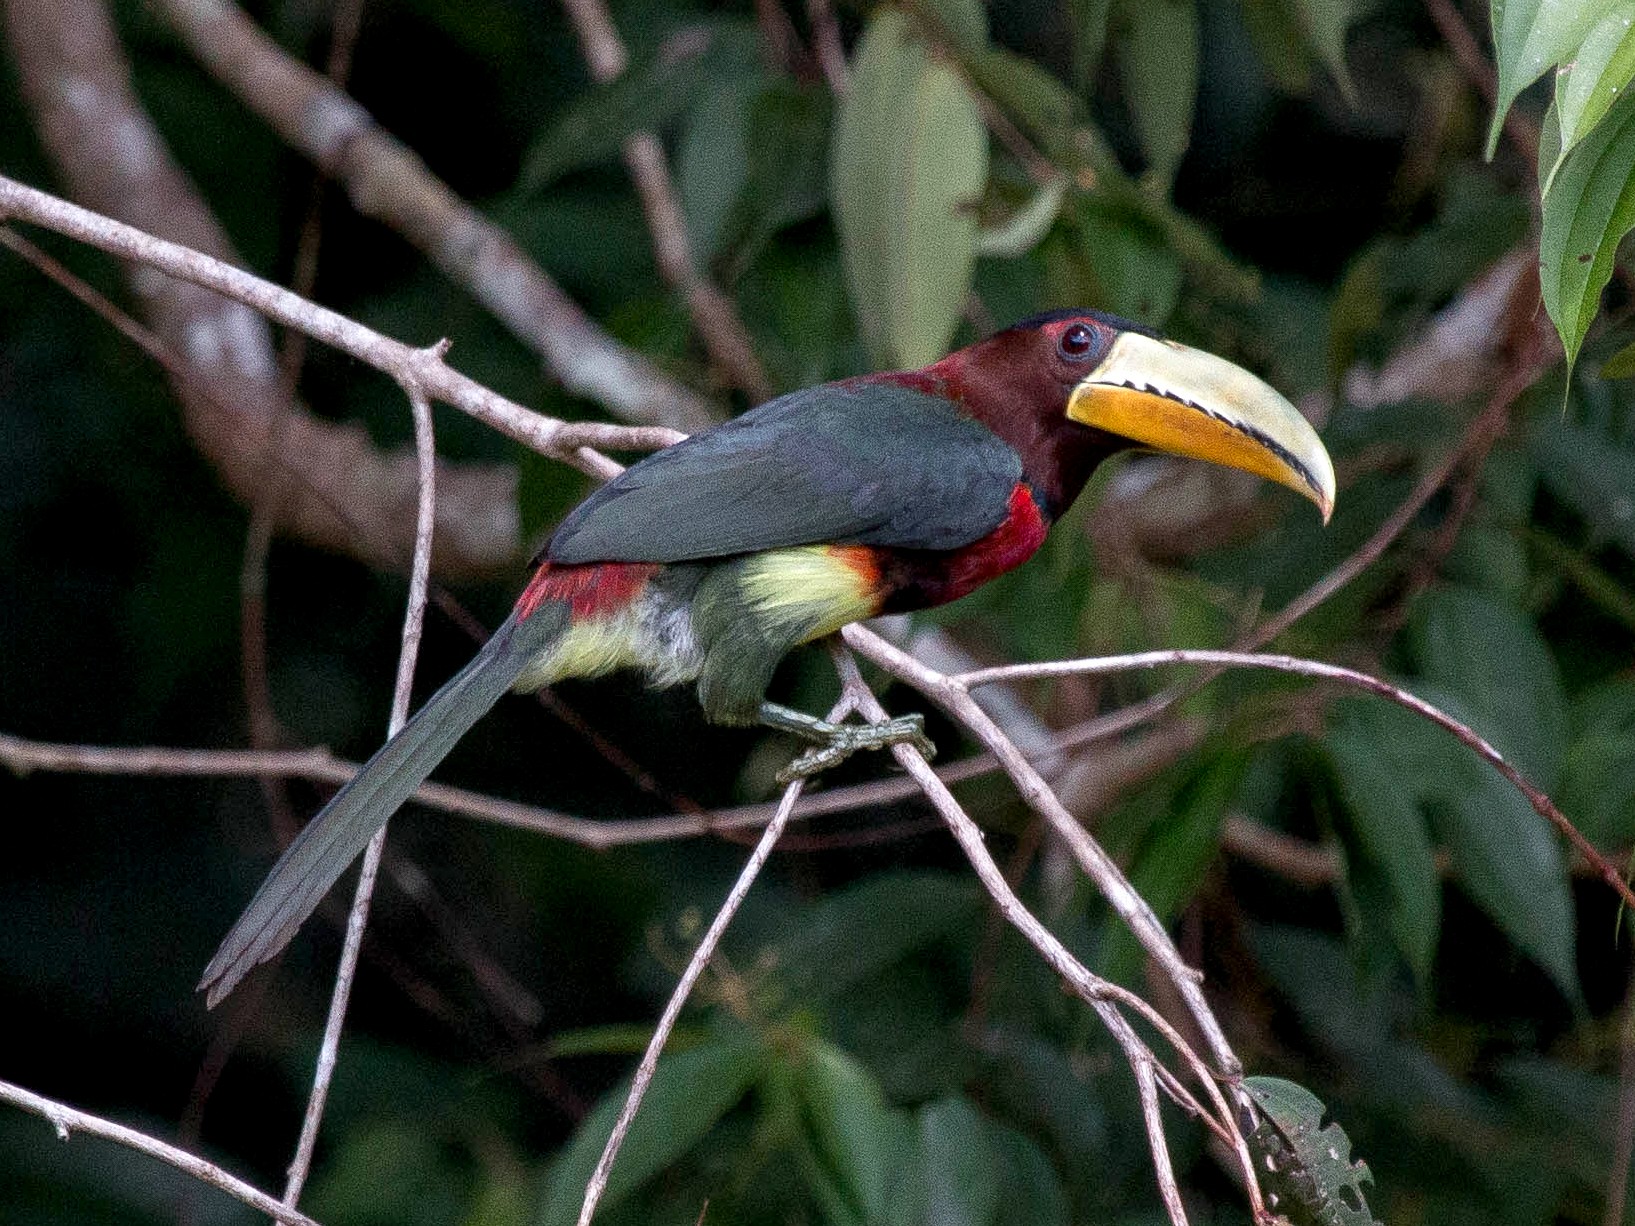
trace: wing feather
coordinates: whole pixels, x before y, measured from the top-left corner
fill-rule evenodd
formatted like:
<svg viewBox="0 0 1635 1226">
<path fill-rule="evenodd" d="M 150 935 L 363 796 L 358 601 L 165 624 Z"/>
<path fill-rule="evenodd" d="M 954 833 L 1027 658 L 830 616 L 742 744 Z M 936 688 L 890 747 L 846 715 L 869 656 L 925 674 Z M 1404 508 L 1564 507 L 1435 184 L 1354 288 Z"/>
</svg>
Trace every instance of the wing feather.
<svg viewBox="0 0 1635 1226">
<path fill-rule="evenodd" d="M 587 498 L 559 527 L 543 555 L 562 564 L 603 561 L 684 562 L 820 542 L 851 543 L 939 550 L 961 548 L 1000 525 L 1023 469 L 1019 455 L 988 428 L 964 416 L 942 398 L 890 383 L 857 383 L 817 387 L 782 397 L 644 459 Z"/>
</svg>

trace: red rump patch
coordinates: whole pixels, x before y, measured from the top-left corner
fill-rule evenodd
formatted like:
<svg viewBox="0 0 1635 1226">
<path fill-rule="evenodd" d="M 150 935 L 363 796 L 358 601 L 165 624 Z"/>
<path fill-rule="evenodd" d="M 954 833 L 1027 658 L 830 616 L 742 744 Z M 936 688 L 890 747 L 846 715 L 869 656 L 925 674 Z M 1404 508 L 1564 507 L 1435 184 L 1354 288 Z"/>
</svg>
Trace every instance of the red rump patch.
<svg viewBox="0 0 1635 1226">
<path fill-rule="evenodd" d="M 654 563 L 621 563 L 613 562 L 561 565 L 547 562 L 540 566 L 517 601 L 515 612 L 520 620 L 525 620 L 545 601 L 568 603 L 573 620 L 590 620 L 613 613 L 634 600 L 661 567 Z"/>
</svg>

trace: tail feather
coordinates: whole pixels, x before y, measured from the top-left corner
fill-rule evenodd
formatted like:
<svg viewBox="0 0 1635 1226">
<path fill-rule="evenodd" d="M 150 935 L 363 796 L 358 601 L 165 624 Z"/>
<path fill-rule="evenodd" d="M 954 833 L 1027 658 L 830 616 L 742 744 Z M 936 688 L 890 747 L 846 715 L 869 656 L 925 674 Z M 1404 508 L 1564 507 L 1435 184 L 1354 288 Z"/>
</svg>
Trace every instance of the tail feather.
<svg viewBox="0 0 1635 1226">
<path fill-rule="evenodd" d="M 324 895 L 387 820 L 407 800 L 460 739 L 512 686 L 532 658 L 548 646 L 568 623 L 567 606 L 547 604 L 522 620 L 508 619 L 470 663 L 430 699 L 331 800 L 288 847 L 212 959 L 199 984 L 211 1008 L 226 996 L 251 969 L 280 952 Z"/>
</svg>

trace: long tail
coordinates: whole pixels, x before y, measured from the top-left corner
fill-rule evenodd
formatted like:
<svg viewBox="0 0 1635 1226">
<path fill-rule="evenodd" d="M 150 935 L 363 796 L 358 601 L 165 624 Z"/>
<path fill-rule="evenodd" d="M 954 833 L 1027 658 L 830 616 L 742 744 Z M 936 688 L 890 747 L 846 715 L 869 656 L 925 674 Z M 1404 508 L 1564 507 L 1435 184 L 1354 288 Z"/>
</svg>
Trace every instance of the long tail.
<svg viewBox="0 0 1635 1226">
<path fill-rule="evenodd" d="M 473 725 L 512 686 L 531 659 L 547 647 L 569 623 L 568 605 L 548 601 L 519 618 L 515 613 L 495 633 L 475 658 L 411 718 L 330 801 L 286 850 L 211 960 L 199 984 L 211 1007 L 223 999 L 250 970 L 279 952 L 361 850 Z"/>
</svg>

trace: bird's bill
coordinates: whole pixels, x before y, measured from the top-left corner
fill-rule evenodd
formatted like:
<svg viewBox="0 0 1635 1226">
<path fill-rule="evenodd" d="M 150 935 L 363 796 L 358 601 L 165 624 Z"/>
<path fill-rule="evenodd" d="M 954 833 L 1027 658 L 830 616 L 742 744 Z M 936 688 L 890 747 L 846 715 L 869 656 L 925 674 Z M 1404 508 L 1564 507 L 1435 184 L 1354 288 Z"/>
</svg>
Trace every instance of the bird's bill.
<svg viewBox="0 0 1635 1226">
<path fill-rule="evenodd" d="M 1133 332 L 1120 333 L 1097 368 L 1073 388 L 1066 409 L 1070 419 L 1156 450 L 1243 470 L 1287 486 L 1315 502 L 1327 523 L 1336 494 L 1332 461 L 1314 429 L 1290 402 L 1269 385 L 1238 366 L 1203 351 Z"/>
</svg>

